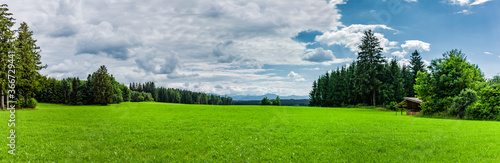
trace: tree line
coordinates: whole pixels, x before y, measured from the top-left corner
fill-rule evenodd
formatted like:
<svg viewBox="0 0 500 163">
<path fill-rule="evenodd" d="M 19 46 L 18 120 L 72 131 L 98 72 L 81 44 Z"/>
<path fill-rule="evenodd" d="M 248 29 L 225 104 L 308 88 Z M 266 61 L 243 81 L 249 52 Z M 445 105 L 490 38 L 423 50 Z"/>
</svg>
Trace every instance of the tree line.
<svg viewBox="0 0 500 163">
<path fill-rule="evenodd" d="M 410 65 L 400 66 L 395 58 L 387 59 L 381 54 L 383 50 L 380 46 L 380 41 L 374 35 L 370 29 L 364 33 L 361 46 L 359 45 L 360 51 L 358 54 L 357 61 L 352 62 L 349 66 L 344 66 L 326 73 L 313 82 L 310 94 L 310 99 L 309 106 L 315 106 L 332 107 L 358 105 L 386 105 L 398 101 L 402 101 L 404 97 L 413 97 L 415 94 L 413 87 L 418 71 L 425 71 L 421 57 L 417 50 L 412 53 L 411 58 Z"/>
<path fill-rule="evenodd" d="M 8 100 L 17 101 L 16 108 L 20 108 L 27 107 L 32 108 L 36 105 L 35 92 L 40 86 L 39 80 L 41 76 L 38 71 L 46 67 L 41 64 L 40 48 L 36 44 L 37 40 L 33 38 L 33 32 L 29 30 L 27 23 L 22 22 L 17 30 L 11 28 L 15 25 L 15 20 L 9 12 L 8 7 L 5 3 L 0 6 L 0 78 L 0 107 L 1 109 L 5 108 Z"/>
<path fill-rule="evenodd" d="M 176 103 L 191 104 L 200 104 L 221 105 L 232 105 L 234 100 L 230 97 L 224 96 L 224 97 L 216 95 L 197 92 L 186 90 L 162 87 L 156 88 L 154 82 L 147 82 L 143 84 L 139 83 L 130 83 L 129 87 L 132 91 L 139 92 L 145 92 L 151 94 L 155 101 L 160 102 Z"/>
<path fill-rule="evenodd" d="M 75 77 L 71 77 L 60 80 L 57 80 L 53 78 L 47 78 L 43 77 L 41 81 L 42 86 L 36 93 L 36 98 L 39 102 L 52 103 L 56 103 L 72 105 L 86 105 L 99 104 L 104 105 L 112 103 L 118 103 L 131 100 L 131 91 L 125 86 L 116 81 L 114 77 L 107 72 L 107 68 L 103 64 L 96 72 L 89 74 L 86 81 Z"/>
<path fill-rule="evenodd" d="M 61 80 L 57 80 L 53 78 L 43 78 L 41 89 L 36 93 L 36 97 L 40 102 L 65 104 L 72 105 L 86 105 L 99 104 L 103 105 L 128 101 L 135 102 L 150 101 L 174 103 L 193 104 L 229 105 L 233 104 L 232 97 L 224 97 L 178 89 L 159 87 L 161 88 L 156 88 L 154 82 L 147 82 L 143 84 L 139 83 L 130 83 L 129 87 L 128 87 L 117 82 L 113 76 L 107 73 L 107 69 L 103 64 L 97 71 L 92 74 L 89 74 L 86 81 L 75 78 L 66 78 Z"/>
</svg>

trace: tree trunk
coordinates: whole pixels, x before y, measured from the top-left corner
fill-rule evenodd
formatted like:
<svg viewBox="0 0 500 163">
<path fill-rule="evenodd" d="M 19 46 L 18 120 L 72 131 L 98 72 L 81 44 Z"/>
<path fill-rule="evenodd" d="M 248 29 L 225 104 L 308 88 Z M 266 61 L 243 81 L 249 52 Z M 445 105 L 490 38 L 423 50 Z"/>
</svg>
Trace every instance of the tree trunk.
<svg viewBox="0 0 500 163">
<path fill-rule="evenodd" d="M 372 95 L 373 100 L 372 103 L 373 101 L 373 106 L 376 106 L 376 100 L 375 91 L 373 91 L 373 97 Z"/>
<path fill-rule="evenodd" d="M 0 99 L 1 103 L 1 110 L 5 109 L 4 108 L 4 93 L 2 89 L 1 92 L 1 101 Z"/>
</svg>

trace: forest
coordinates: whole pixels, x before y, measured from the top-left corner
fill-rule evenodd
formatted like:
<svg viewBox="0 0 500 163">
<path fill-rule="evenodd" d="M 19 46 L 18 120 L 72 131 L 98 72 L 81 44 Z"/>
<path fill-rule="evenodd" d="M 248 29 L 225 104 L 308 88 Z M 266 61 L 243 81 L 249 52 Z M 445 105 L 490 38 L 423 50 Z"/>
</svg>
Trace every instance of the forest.
<svg viewBox="0 0 500 163">
<path fill-rule="evenodd" d="M 486 79 L 478 66 L 467 62 L 466 55 L 458 50 L 452 50 L 444 53 L 442 58 L 432 60 L 429 66 L 425 67 L 417 50 L 412 53 L 409 65 L 400 66 L 395 58 L 387 59 L 382 54 L 383 50 L 380 46 L 380 42 L 370 29 L 364 33 L 358 54 L 357 60 L 349 65 L 326 73 L 313 82 L 309 104 L 313 106 L 332 107 L 362 105 L 383 106 L 391 108 L 405 97 L 418 97 L 424 101 L 421 113 L 425 116 L 445 116 L 469 119 L 494 120 L 500 120 L 500 76 L 496 76 L 491 79 Z"/>
<path fill-rule="evenodd" d="M 66 78 L 61 80 L 57 80 L 53 78 L 48 78 L 42 77 L 40 81 L 41 87 L 36 93 L 35 99 L 45 103 L 56 103 L 72 105 L 112 104 L 128 101 L 135 102 L 150 101 L 174 103 L 193 104 L 229 105 L 232 104 L 232 97 L 223 97 L 201 93 L 178 89 L 159 87 L 161 88 L 156 88 L 154 82 L 147 82 L 143 84 L 139 83 L 130 83 L 130 86 L 128 87 L 117 82 L 113 76 L 107 73 L 107 69 L 103 64 L 97 71 L 92 74 L 89 74 L 86 81 L 75 78 Z"/>
</svg>

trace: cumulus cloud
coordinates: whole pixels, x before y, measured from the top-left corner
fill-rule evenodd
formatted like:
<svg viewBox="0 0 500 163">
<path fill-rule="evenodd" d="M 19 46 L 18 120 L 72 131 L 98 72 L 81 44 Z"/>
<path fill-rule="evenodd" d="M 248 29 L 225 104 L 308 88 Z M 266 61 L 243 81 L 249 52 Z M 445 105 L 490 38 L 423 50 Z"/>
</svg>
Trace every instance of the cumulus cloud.
<svg viewBox="0 0 500 163">
<path fill-rule="evenodd" d="M 306 81 L 305 80 L 302 76 L 297 73 L 293 72 L 295 71 L 290 71 L 290 73 L 286 76 L 290 79 L 294 79 L 293 80 L 298 82 L 302 81 Z"/>
<path fill-rule="evenodd" d="M 171 52 L 163 53 L 159 52 L 157 49 L 153 48 L 146 50 L 146 53 L 139 57 L 135 60 L 139 68 L 143 69 L 148 72 L 151 72 L 157 74 L 169 74 L 173 73 L 176 69 L 176 68 L 180 67 L 179 60 L 179 59 L 176 53 L 172 51 Z"/>
<path fill-rule="evenodd" d="M 330 50 L 326 50 L 320 47 L 321 48 L 312 49 L 314 50 L 309 50 L 306 54 L 302 59 L 305 60 L 312 62 L 324 62 L 331 61 L 335 59 L 335 56 L 334 56 L 332 51 Z"/>
<path fill-rule="evenodd" d="M 402 58 L 411 51 L 415 50 L 422 51 L 430 51 L 430 43 L 422 42 L 424 41 L 414 40 L 408 40 L 403 44 L 401 45 L 402 51 L 398 51 L 392 52 L 392 55 Z"/>
<path fill-rule="evenodd" d="M 404 0 L 407 2 L 418 2 L 418 0 Z"/>
<path fill-rule="evenodd" d="M 484 54 L 491 55 L 494 53 L 488 52 L 484 52 Z"/>
<path fill-rule="evenodd" d="M 368 25 L 354 24 L 347 27 L 345 27 L 339 30 L 335 30 L 326 32 L 321 35 L 316 36 L 316 41 L 323 43 L 327 45 L 342 45 L 354 52 L 360 51 L 358 47 L 361 43 L 361 40 L 364 35 L 364 31 L 369 30 L 381 29 L 386 30 L 396 31 L 396 30 L 385 25 Z M 391 41 L 385 38 L 383 34 L 379 33 L 373 34 L 378 38 L 381 43 L 381 47 L 384 48 L 384 52 L 390 49 L 394 48 L 397 42 Z"/>
</svg>

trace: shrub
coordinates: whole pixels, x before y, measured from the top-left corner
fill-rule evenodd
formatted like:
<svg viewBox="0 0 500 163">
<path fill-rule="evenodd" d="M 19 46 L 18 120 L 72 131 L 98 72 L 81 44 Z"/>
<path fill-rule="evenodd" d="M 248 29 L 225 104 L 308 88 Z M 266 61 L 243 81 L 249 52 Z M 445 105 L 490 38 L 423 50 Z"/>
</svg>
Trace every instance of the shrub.
<svg viewBox="0 0 500 163">
<path fill-rule="evenodd" d="M 142 96 L 141 93 L 140 93 L 136 91 L 132 91 L 131 96 L 131 102 L 139 102 L 145 100 L 143 98 L 145 97 L 142 97 L 142 100 L 141 100 L 137 97 Z"/>
<path fill-rule="evenodd" d="M 137 101 L 134 102 L 140 102 L 144 101 L 144 97 L 141 95 L 140 94 L 137 98 Z"/>
<path fill-rule="evenodd" d="M 398 103 L 394 101 L 392 102 L 390 102 L 387 106 L 386 104 L 386 109 L 390 110 L 394 110 L 395 112 L 396 108 L 397 107 L 395 107 Z"/>
<path fill-rule="evenodd" d="M 448 115 L 455 116 L 459 116 L 457 117 L 462 118 L 465 116 L 466 108 L 470 105 L 477 101 L 477 95 L 476 91 L 469 89 L 465 89 L 467 90 L 462 91 L 459 95 L 454 98 L 453 98 L 452 102 L 451 107 L 448 108 Z"/>
<path fill-rule="evenodd" d="M 154 101 L 154 98 L 153 98 L 151 93 L 148 93 L 142 92 L 142 95 L 144 99 L 142 100 L 145 101 Z"/>
<path fill-rule="evenodd" d="M 479 99 L 478 97 L 478 102 L 471 106 L 466 109 L 466 116 L 468 119 L 487 120 L 500 120 L 500 85 L 496 84 L 492 84 L 484 87 L 479 90 L 478 93 Z"/>
<path fill-rule="evenodd" d="M 31 108 L 36 108 L 36 107 L 38 103 L 36 99 L 32 98 L 28 99 L 28 101 L 26 102 L 26 106 L 24 107 Z"/>
</svg>

